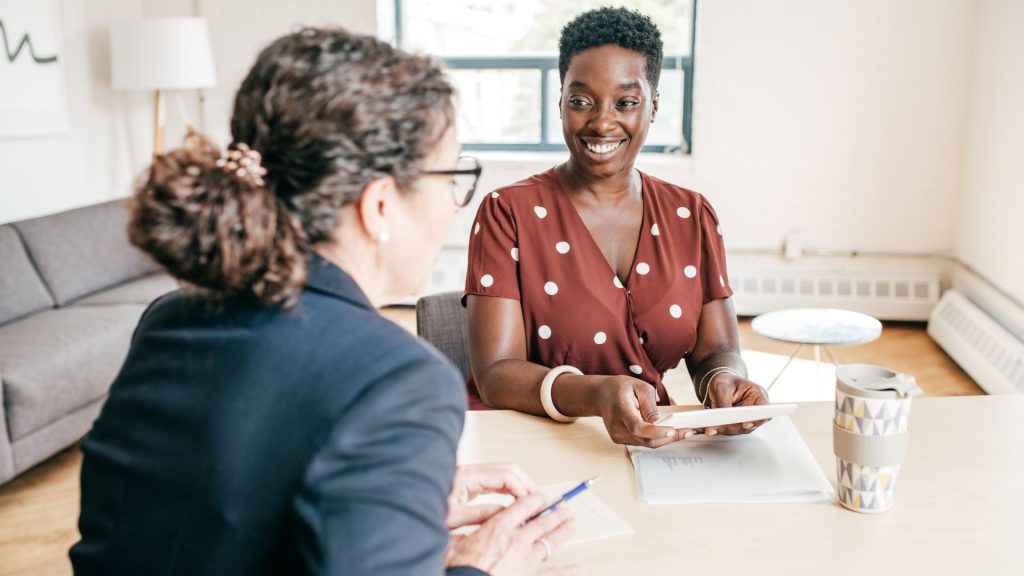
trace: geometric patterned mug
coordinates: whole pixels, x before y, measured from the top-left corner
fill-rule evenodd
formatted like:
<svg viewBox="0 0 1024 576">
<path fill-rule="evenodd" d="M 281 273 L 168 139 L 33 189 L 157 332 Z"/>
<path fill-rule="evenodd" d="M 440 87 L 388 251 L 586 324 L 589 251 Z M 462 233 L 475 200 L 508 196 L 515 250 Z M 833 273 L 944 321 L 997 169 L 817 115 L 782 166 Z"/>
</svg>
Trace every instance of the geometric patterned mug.
<svg viewBox="0 0 1024 576">
<path fill-rule="evenodd" d="M 837 492 L 840 503 L 848 509 L 865 513 L 876 513 L 888 511 L 893 507 L 896 482 L 909 443 L 909 419 L 912 397 L 922 393 L 913 377 L 876 366 L 861 364 L 842 365 L 836 371 L 837 379 L 833 433 L 834 452 L 837 460 Z"/>
</svg>

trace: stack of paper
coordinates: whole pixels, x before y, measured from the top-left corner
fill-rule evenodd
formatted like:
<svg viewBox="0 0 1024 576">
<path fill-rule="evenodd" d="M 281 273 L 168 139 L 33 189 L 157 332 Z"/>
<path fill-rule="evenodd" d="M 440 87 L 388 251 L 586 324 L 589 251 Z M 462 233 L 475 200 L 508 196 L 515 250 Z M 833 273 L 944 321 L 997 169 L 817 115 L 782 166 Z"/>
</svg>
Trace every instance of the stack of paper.
<svg viewBox="0 0 1024 576">
<path fill-rule="evenodd" d="M 592 489 L 583 492 L 566 503 L 559 506 L 571 509 L 577 522 L 577 531 L 565 545 L 579 544 L 633 533 L 633 529 L 616 513 L 595 495 Z M 579 483 L 577 481 L 541 486 L 537 490 L 544 493 L 552 503 Z M 474 499 L 470 504 L 475 505 L 487 503 L 494 503 L 507 506 L 514 500 L 512 496 L 500 494 L 487 494 Z M 454 530 L 455 534 L 468 534 L 477 530 L 479 526 L 470 526 Z"/>
<path fill-rule="evenodd" d="M 640 499 L 652 504 L 693 503 L 770 503 L 831 501 L 835 497 L 832 487 L 789 418 L 777 417 L 766 423 L 752 433 L 738 436 L 698 436 L 657 449 L 630 447 L 629 451 L 634 468 Z"/>
</svg>

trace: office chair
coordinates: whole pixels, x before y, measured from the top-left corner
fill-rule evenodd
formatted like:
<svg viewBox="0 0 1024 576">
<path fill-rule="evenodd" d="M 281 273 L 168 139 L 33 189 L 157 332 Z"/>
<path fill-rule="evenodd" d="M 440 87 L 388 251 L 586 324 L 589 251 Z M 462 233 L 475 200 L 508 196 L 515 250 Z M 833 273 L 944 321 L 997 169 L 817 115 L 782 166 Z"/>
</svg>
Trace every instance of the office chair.
<svg viewBox="0 0 1024 576">
<path fill-rule="evenodd" d="M 467 314 L 460 301 L 462 292 L 447 292 L 420 298 L 416 303 L 417 334 L 435 347 L 455 364 L 465 379 L 469 378 L 470 368 L 467 344 Z"/>
</svg>

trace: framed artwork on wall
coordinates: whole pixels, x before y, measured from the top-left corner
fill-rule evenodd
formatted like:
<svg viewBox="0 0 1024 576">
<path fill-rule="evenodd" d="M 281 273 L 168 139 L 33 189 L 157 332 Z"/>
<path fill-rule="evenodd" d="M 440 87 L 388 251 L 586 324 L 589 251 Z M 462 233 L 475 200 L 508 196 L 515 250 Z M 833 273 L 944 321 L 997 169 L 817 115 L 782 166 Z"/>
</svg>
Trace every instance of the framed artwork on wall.
<svg viewBox="0 0 1024 576">
<path fill-rule="evenodd" d="M 0 138 L 20 138 L 62 134 L 69 130 L 69 113 L 60 12 L 60 0 L 0 0 Z"/>
</svg>

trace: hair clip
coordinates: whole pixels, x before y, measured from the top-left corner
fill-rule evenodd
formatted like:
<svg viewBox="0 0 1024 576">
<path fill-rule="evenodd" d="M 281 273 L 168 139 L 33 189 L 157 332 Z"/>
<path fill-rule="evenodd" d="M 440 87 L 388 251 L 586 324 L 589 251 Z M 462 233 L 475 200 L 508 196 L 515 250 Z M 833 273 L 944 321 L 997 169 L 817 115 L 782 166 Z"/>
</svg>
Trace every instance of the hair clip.
<svg viewBox="0 0 1024 576">
<path fill-rule="evenodd" d="M 227 154 L 216 161 L 216 166 L 239 179 L 255 186 L 265 186 L 263 178 L 266 174 L 266 169 L 261 166 L 262 155 L 257 151 L 252 149 L 245 143 L 239 143 L 228 149 Z"/>
</svg>

